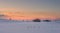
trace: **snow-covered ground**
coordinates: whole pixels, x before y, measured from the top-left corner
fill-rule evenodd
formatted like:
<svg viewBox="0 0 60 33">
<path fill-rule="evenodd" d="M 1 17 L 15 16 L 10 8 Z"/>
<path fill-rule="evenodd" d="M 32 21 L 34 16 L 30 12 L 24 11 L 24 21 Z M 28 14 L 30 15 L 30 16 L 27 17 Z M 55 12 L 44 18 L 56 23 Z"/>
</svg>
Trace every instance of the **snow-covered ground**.
<svg viewBox="0 0 60 33">
<path fill-rule="evenodd" d="M 60 22 L 0 22 L 0 33 L 60 33 Z"/>
</svg>

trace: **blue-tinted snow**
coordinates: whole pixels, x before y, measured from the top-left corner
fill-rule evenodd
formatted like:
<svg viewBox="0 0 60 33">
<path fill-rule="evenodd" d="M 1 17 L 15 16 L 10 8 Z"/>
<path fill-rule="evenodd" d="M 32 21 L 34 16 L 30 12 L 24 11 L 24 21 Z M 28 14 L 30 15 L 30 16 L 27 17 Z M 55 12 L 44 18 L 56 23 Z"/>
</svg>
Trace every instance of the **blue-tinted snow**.
<svg viewBox="0 0 60 33">
<path fill-rule="evenodd" d="M 0 20 L 0 33 L 60 33 L 60 23 L 58 22 L 12 22 L 14 21 L 8 22 L 1 22 Z"/>
</svg>

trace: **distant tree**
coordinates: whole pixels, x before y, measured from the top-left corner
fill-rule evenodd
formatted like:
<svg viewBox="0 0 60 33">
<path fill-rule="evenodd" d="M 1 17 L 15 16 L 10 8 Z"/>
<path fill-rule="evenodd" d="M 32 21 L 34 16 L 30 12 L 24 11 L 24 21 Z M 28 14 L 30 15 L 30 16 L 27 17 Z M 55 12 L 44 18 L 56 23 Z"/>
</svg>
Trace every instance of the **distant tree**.
<svg viewBox="0 0 60 33">
<path fill-rule="evenodd" d="M 33 22 L 41 22 L 40 19 L 34 19 Z"/>
<path fill-rule="evenodd" d="M 51 20 L 42 20 L 45 22 L 51 22 Z"/>
</svg>

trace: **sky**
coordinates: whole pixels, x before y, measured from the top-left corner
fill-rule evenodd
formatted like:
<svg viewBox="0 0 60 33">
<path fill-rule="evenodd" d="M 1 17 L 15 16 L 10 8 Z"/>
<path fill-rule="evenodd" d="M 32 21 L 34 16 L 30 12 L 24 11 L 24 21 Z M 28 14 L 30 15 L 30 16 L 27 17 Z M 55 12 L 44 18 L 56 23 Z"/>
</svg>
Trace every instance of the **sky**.
<svg viewBox="0 0 60 33">
<path fill-rule="evenodd" d="M 30 19 L 38 18 L 43 19 L 53 19 L 60 18 L 60 14 L 59 16 L 60 12 L 60 0 L 0 0 L 0 14 L 6 15 L 7 17 L 8 18 L 20 20 L 21 19 L 25 19 L 23 20 Z"/>
</svg>

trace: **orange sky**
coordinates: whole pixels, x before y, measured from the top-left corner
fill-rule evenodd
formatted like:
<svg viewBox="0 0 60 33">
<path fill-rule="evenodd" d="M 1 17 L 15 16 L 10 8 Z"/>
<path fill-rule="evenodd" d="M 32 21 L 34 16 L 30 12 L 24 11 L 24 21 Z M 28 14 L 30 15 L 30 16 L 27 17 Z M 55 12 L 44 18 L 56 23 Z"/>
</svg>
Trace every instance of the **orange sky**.
<svg viewBox="0 0 60 33">
<path fill-rule="evenodd" d="M 5 12 L 1 12 L 1 14 L 7 15 L 8 20 L 10 18 L 14 20 L 27 20 L 28 19 L 29 20 L 37 18 L 42 19 L 55 19 L 55 17 L 54 16 L 50 16 L 43 14 L 34 14 L 36 13 L 31 14 L 22 12 L 16 12 L 18 11 L 14 12 L 10 11 L 11 12 L 7 11 L 3 11 Z"/>
<path fill-rule="evenodd" d="M 9 20 L 9 18 L 17 20 L 23 19 L 26 20 L 26 19 L 30 19 L 30 20 L 35 18 L 44 19 L 53 19 L 60 18 L 60 14 L 59 16 L 60 12 L 60 4 L 59 0 L 56 1 L 52 0 L 0 0 L 0 14 L 2 14 L 6 15 Z"/>
</svg>

